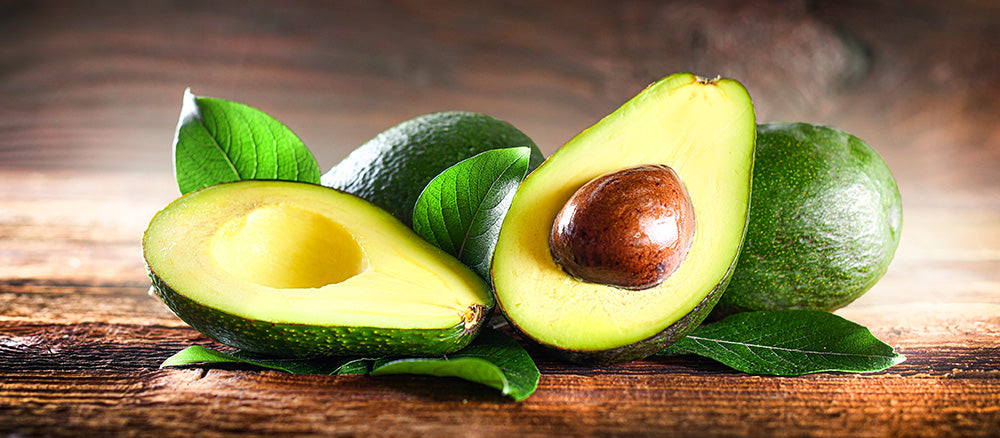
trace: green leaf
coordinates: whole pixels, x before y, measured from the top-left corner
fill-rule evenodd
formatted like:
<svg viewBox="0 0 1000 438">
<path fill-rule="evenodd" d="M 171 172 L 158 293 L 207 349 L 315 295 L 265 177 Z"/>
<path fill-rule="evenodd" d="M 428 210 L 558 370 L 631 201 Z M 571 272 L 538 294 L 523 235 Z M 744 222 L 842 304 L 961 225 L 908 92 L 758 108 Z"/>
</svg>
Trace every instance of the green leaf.
<svg viewBox="0 0 1000 438">
<path fill-rule="evenodd" d="M 540 378 L 540 373 L 530 356 L 516 341 L 497 331 L 487 328 L 472 344 L 464 349 L 443 358 L 418 358 L 384 359 L 377 360 L 372 369 L 371 375 L 402 374 L 417 374 L 447 377 L 456 377 L 495 388 L 516 401 L 524 400 L 534 392 Z"/>
<path fill-rule="evenodd" d="M 201 346 L 191 346 L 166 359 L 160 367 L 185 366 L 199 364 L 242 364 L 300 374 L 336 375 L 357 374 L 385 375 L 392 374 L 420 374 L 447 377 L 456 377 L 495 388 L 517 401 L 523 400 L 535 391 L 540 377 L 539 371 L 529 355 L 516 341 L 495 330 L 486 329 L 472 343 L 464 349 L 441 358 L 400 358 L 386 359 L 339 357 L 315 358 L 285 358 L 265 357 L 239 351 L 225 353 Z"/>
<path fill-rule="evenodd" d="M 502 222 L 510 206 L 517 187 L 527 174 L 531 152 L 529 146 L 486 151 L 451 166 L 429 182 L 416 201 L 413 214 L 413 229 L 425 239 L 459 259 L 488 282 L 490 265 Z"/>
<path fill-rule="evenodd" d="M 905 360 L 904 356 L 895 352 L 892 347 L 874 337 L 867 328 L 828 312 L 809 310 L 782 310 L 778 311 L 738 313 L 717 322 L 699 327 L 687 336 L 663 351 L 659 355 L 695 354 L 713 359 L 742 372 L 769 375 L 798 375 L 828 371 L 857 372 L 881 371 Z"/>
<path fill-rule="evenodd" d="M 368 374 L 375 359 L 365 358 L 334 357 L 330 358 L 280 358 L 259 356 L 240 351 L 225 353 L 205 347 L 196 345 L 187 348 L 168 358 L 161 364 L 161 368 L 175 366 L 184 366 L 196 364 L 207 364 L 230 363 L 246 364 L 298 374 L 341 375 L 348 374 Z"/>
<path fill-rule="evenodd" d="M 315 159 L 299 138 L 287 127 L 267 114 L 243 104 L 219 99 L 196 96 L 187 89 L 184 94 L 182 107 L 174 139 L 174 161 L 176 180 L 182 194 L 219 183 L 247 179 L 300 181 L 319 184 L 320 172 Z"/>
</svg>

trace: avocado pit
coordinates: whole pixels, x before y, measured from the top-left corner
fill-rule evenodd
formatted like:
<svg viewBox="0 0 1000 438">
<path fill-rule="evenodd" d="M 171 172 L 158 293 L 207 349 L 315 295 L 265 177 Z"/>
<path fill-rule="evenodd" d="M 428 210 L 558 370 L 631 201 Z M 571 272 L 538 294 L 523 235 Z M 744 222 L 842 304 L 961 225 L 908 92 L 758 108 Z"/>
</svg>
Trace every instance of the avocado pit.
<svg viewBox="0 0 1000 438">
<path fill-rule="evenodd" d="M 556 216 L 550 234 L 549 245 L 552 258 L 568 274 L 586 282 L 613 286 L 633 290 L 643 290 L 657 286 L 677 270 L 685 259 L 691 246 L 695 229 L 695 216 L 690 197 L 676 172 L 669 166 L 657 164 L 632 167 L 600 176 L 583 185 L 569 199 Z"/>
</svg>

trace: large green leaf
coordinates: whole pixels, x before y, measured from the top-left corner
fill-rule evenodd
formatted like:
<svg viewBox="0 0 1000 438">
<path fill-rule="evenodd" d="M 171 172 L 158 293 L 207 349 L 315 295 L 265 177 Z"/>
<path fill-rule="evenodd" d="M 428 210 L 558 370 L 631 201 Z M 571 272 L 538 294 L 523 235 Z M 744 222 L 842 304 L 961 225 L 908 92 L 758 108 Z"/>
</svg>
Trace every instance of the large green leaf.
<svg viewBox="0 0 1000 438">
<path fill-rule="evenodd" d="M 798 375 L 827 371 L 860 372 L 880 371 L 904 361 L 905 357 L 872 335 L 867 328 L 831 313 L 812 310 L 780 310 L 782 311 L 750 312 L 732 315 L 718 322 L 697 328 L 686 337 L 664 350 L 660 355 L 694 354 L 710 358 L 743 372 L 754 374 L 777 375 Z"/>
<path fill-rule="evenodd" d="M 535 391 L 540 377 L 540 372 L 529 355 L 516 341 L 497 331 L 488 329 L 483 332 L 471 346 L 442 358 L 418 358 L 384 359 L 377 360 L 373 366 L 371 375 L 400 374 L 419 374 L 446 377 L 456 377 L 493 387 L 517 401 L 525 399 Z"/>
<path fill-rule="evenodd" d="M 320 172 L 315 159 L 299 138 L 287 127 L 267 114 L 244 104 L 219 99 L 196 96 L 186 89 L 174 141 L 174 163 L 176 180 L 182 194 L 219 183 L 247 179 L 299 181 L 319 184 Z"/>
<path fill-rule="evenodd" d="M 539 371 L 528 353 L 514 340 L 500 332 L 487 328 L 466 348 L 443 357 L 427 358 L 357 358 L 348 357 L 286 358 L 265 357 L 238 351 L 226 353 L 200 346 L 191 346 L 166 359 L 160 367 L 185 366 L 199 364 L 242 364 L 300 374 L 338 375 L 349 374 L 368 374 L 377 375 L 400 374 L 419 374 L 446 377 L 456 377 L 498 389 L 501 393 L 518 401 L 525 399 L 535 390 L 540 377 Z"/>
<path fill-rule="evenodd" d="M 485 279 L 489 280 L 490 264 L 503 219 L 510 206 L 517 187 L 527 174 L 532 149 L 527 146 L 486 151 L 453 165 L 431 180 L 417 199 L 413 214 L 413 229 L 424 238 L 460 260 Z"/>
</svg>

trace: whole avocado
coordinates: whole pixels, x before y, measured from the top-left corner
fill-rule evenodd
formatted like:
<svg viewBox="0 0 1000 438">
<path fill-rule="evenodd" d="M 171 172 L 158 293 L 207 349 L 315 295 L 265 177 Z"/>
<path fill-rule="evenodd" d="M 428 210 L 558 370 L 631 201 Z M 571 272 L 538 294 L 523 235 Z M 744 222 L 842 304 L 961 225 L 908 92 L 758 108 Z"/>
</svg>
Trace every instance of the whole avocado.
<svg viewBox="0 0 1000 438">
<path fill-rule="evenodd" d="M 503 148 L 529 146 L 532 150 L 529 165 L 529 171 L 537 167 L 544 159 L 543 154 L 529 137 L 509 123 L 484 114 L 464 111 L 446 111 L 425 114 L 403 122 L 384 131 L 355 150 L 321 177 L 322 184 L 361 197 L 386 210 L 408 226 L 412 226 L 413 205 L 428 182 L 450 166 L 485 151 Z"/>
<path fill-rule="evenodd" d="M 873 148 L 858 138 L 837 128 L 803 123 L 769 123 L 758 125 L 749 222 L 745 242 L 730 283 L 712 314 L 712 320 L 738 312 L 787 309 L 811 309 L 829 311 L 843 307 L 863 295 L 883 276 L 893 258 L 899 242 L 902 224 L 902 205 L 896 182 L 889 168 Z"/>
</svg>

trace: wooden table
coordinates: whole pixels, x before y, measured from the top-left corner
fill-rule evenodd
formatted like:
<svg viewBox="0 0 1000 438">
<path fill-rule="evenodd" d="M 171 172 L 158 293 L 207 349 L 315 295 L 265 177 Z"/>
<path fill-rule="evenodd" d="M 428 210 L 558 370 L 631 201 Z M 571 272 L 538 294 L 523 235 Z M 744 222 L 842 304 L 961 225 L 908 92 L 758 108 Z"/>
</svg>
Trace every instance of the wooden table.
<svg viewBox="0 0 1000 438">
<path fill-rule="evenodd" d="M 300 2 L 280 5 L 230 0 L 206 2 L 0 2 L 0 316 L 0 432 L 9 436 L 443 435 L 908 436 L 997 436 L 1000 432 L 1000 82 L 1000 10 L 993 2 L 968 0 L 940 6 L 931 1 L 819 2 L 540 2 L 386 1 L 339 4 Z M 178 195 L 172 176 L 170 145 L 183 90 L 245 102 L 276 116 L 300 135 L 325 169 L 382 129 L 420 113 L 461 108 L 493 114 L 522 128 L 548 153 L 657 78 L 676 71 L 735 77 L 749 87 L 760 120 L 801 120 L 838 125 L 874 144 L 896 173 L 906 208 L 903 240 L 889 273 L 867 296 L 837 313 L 865 325 L 908 357 L 905 363 L 874 375 L 825 373 L 793 378 L 749 376 L 693 358 L 653 359 L 606 367 L 577 367 L 538 357 L 543 376 L 536 394 L 520 404 L 464 381 L 410 377 L 324 377 L 229 369 L 157 369 L 162 359 L 191 344 L 213 345 L 148 295 L 138 239 L 152 214 Z"/>
</svg>

